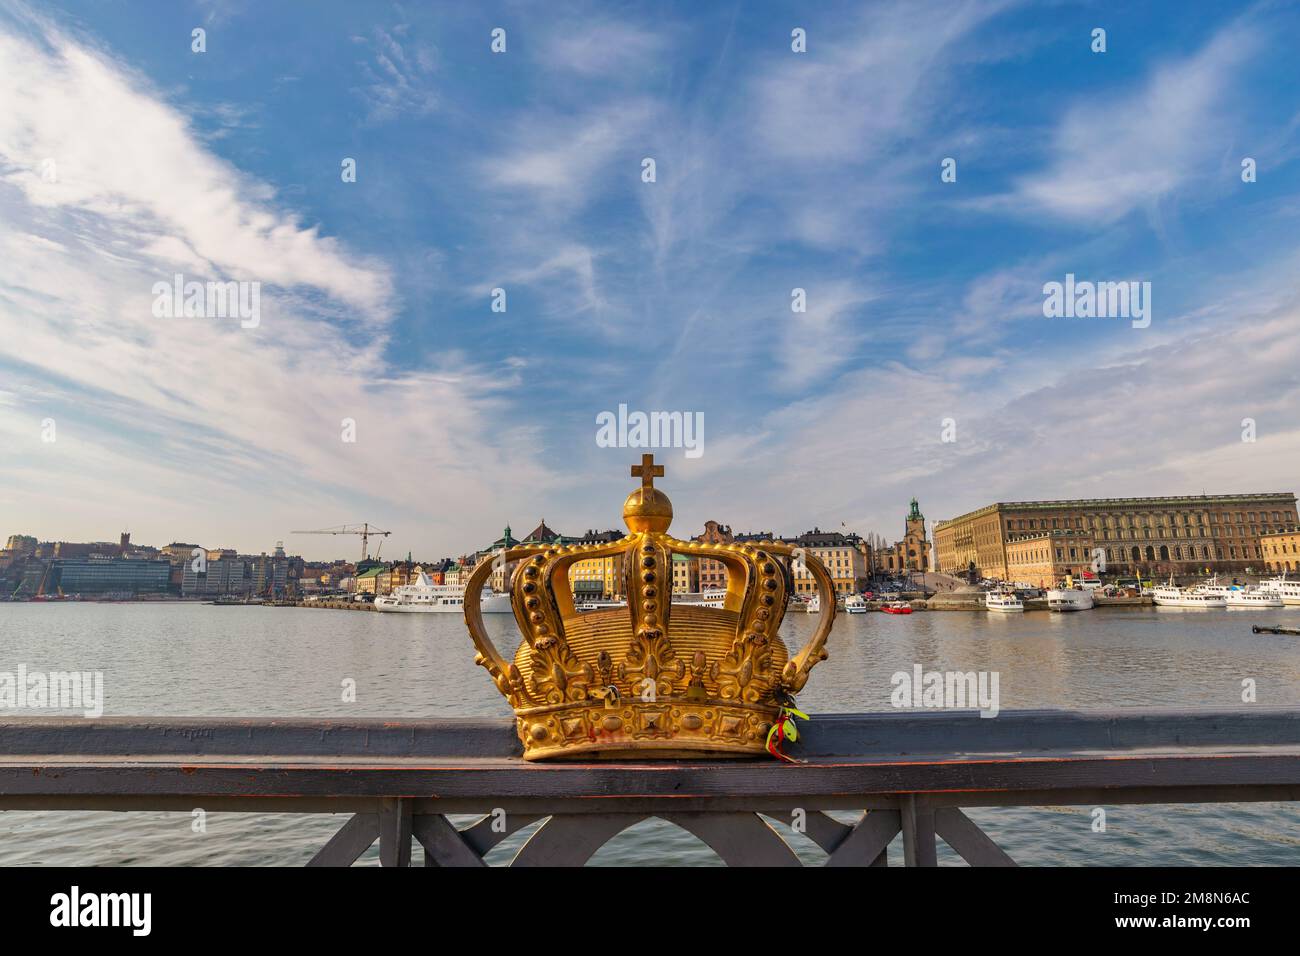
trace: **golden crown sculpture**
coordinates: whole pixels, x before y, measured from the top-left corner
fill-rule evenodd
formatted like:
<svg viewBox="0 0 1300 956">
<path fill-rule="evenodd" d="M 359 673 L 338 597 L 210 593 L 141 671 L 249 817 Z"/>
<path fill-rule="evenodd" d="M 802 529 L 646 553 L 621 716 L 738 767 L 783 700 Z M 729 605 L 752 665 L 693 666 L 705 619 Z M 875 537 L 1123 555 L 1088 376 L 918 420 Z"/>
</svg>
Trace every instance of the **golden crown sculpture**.
<svg viewBox="0 0 1300 956">
<path fill-rule="evenodd" d="M 643 482 L 624 502 L 623 515 L 630 533 L 618 542 L 559 546 L 526 544 L 486 558 L 473 571 L 465 591 L 465 621 L 478 652 L 475 662 L 485 667 L 514 709 L 526 759 L 570 758 L 607 759 L 758 755 L 765 752 L 767 733 L 791 695 L 802 689 L 813 666 L 827 657 L 824 647 L 836 611 L 832 580 L 820 560 L 779 542 L 716 544 L 676 540 L 666 533 L 674 513 L 668 497 L 652 483 L 664 470 L 647 454 L 631 473 Z M 821 619 L 807 645 L 792 658 L 777 633 L 788 602 L 788 572 L 778 556 L 803 560 L 820 589 Z M 578 560 L 623 555 L 628 607 L 579 612 L 575 607 L 567 571 Z M 524 639 L 511 661 L 501 656 L 486 632 L 480 605 L 482 589 L 500 562 L 517 563 L 510 582 L 513 610 Z M 715 559 L 727 568 L 727 588 L 723 609 L 672 602 L 672 553 Z"/>
</svg>

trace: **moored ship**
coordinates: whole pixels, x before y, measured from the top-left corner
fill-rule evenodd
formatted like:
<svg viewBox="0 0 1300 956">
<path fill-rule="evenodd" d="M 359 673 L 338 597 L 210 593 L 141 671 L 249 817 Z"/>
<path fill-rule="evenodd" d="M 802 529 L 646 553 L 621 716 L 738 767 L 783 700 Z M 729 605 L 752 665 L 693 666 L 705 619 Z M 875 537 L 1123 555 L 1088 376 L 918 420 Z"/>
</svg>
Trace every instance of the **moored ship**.
<svg viewBox="0 0 1300 956">
<path fill-rule="evenodd" d="M 1260 589 L 1237 589 L 1228 593 L 1225 598 L 1227 608 L 1280 608 L 1284 606 L 1284 601 L 1276 592 Z"/>
<path fill-rule="evenodd" d="M 1025 610 L 1023 603 L 1013 590 L 996 590 L 986 593 L 985 604 L 987 610 L 997 612 L 1021 612 Z"/>
<path fill-rule="evenodd" d="M 1261 581 L 1258 589 L 1276 593 L 1285 605 L 1300 605 L 1300 580 L 1288 580 L 1285 572 L 1279 577 Z"/>
<path fill-rule="evenodd" d="M 1174 585 L 1172 575 L 1169 583 L 1155 588 L 1153 594 L 1154 604 L 1158 606 L 1192 608 L 1222 608 L 1227 606 L 1226 598 L 1220 594 L 1196 588 L 1186 589 Z"/>
<path fill-rule="evenodd" d="M 435 585 L 426 573 L 421 573 L 413 584 L 397 586 L 391 594 L 376 597 L 373 604 L 376 610 L 389 612 L 464 613 L 464 589 L 455 585 Z M 480 606 L 483 613 L 509 613 L 512 609 L 509 595 L 497 593 L 484 589 Z"/>
<path fill-rule="evenodd" d="M 1064 612 L 1086 610 L 1094 608 L 1094 598 L 1091 590 L 1075 587 L 1061 587 L 1046 591 L 1049 610 Z"/>
</svg>

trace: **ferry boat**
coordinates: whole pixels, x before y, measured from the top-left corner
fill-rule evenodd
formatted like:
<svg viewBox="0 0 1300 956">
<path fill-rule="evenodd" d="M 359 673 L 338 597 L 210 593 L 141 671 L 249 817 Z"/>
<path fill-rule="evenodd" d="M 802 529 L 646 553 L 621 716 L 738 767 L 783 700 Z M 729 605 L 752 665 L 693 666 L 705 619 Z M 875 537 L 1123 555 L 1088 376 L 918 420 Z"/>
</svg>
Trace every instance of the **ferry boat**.
<svg viewBox="0 0 1300 956">
<path fill-rule="evenodd" d="M 616 600 L 594 599 L 575 604 L 576 611 L 590 611 L 603 610 L 620 607 L 626 607 L 628 603 L 624 600 Z"/>
<path fill-rule="evenodd" d="M 1274 592 L 1279 596 L 1285 605 L 1300 605 L 1300 580 L 1288 580 L 1285 571 L 1281 577 L 1261 581 L 1258 586 L 1259 590 Z"/>
<path fill-rule="evenodd" d="M 1190 592 L 1214 595 L 1225 598 L 1234 593 L 1243 590 L 1239 585 L 1222 585 L 1217 582 L 1217 573 L 1208 582 L 1189 588 Z"/>
<path fill-rule="evenodd" d="M 845 597 L 843 606 L 845 613 L 852 614 L 863 614 L 867 613 L 868 608 L 865 600 L 863 596 L 859 594 L 853 594 Z"/>
<path fill-rule="evenodd" d="M 1023 612 L 1025 608 L 1023 603 L 1014 591 L 1006 590 L 988 591 L 985 601 L 986 609 L 990 611 L 1003 612 Z"/>
<path fill-rule="evenodd" d="M 892 614 L 913 614 L 913 608 L 909 602 L 899 600 L 899 601 L 888 602 L 881 607 L 882 612 Z"/>
<path fill-rule="evenodd" d="M 1226 607 L 1231 608 L 1280 608 L 1284 606 L 1284 602 L 1280 595 L 1273 591 L 1252 588 L 1233 590 L 1226 595 Z"/>
<path fill-rule="evenodd" d="M 1226 598 L 1221 595 L 1196 589 L 1185 589 L 1175 586 L 1171 575 L 1169 583 L 1155 588 L 1153 594 L 1153 601 L 1156 606 L 1195 608 L 1222 608 L 1227 606 Z"/>
<path fill-rule="evenodd" d="M 377 596 L 373 601 L 375 610 L 389 612 L 464 613 L 464 589 L 455 585 L 435 585 L 426 573 L 422 572 L 412 584 L 398 586 L 391 594 Z M 509 613 L 512 609 L 510 595 L 483 589 L 480 606 L 483 613 Z"/>
<path fill-rule="evenodd" d="M 721 609 L 725 607 L 726 589 L 714 589 L 700 592 L 686 592 L 673 594 L 671 600 L 673 604 L 679 604 Z"/>
<path fill-rule="evenodd" d="M 808 613 L 820 613 L 820 593 L 813 593 L 804 604 L 804 610 Z"/>
<path fill-rule="evenodd" d="M 1052 611 L 1059 611 L 1064 612 L 1085 610 L 1094 608 L 1094 597 L 1091 590 L 1074 587 L 1062 587 L 1048 590 L 1047 595 L 1048 608 Z"/>
</svg>

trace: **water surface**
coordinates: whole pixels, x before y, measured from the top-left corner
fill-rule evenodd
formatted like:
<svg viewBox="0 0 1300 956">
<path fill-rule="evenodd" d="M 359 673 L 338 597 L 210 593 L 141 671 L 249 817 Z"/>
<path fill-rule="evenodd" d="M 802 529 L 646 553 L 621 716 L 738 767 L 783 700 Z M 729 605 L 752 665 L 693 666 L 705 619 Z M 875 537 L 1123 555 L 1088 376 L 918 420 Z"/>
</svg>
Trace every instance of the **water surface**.
<svg viewBox="0 0 1300 956">
<path fill-rule="evenodd" d="M 187 604 L 0 603 L 0 669 L 103 671 L 106 716 L 397 717 L 508 716 L 511 711 L 473 660 L 473 650 L 460 616 Z M 1243 709 L 1242 681 L 1252 679 L 1261 706 L 1300 706 L 1300 638 L 1250 633 L 1251 623 L 1300 625 L 1300 607 L 1274 611 L 1144 609 L 1010 615 L 958 612 L 840 616 L 829 641 L 830 660 L 816 667 L 799 704 L 812 713 L 889 710 L 892 674 L 920 664 L 927 670 L 997 671 L 1002 709 L 1171 706 Z M 1300 864 L 1300 815 L 1292 804 L 1107 807 L 1107 832 L 1093 833 L 1091 808 L 989 808 L 966 811 L 1021 864 Z M 162 864 L 302 864 L 344 823 L 344 816 L 208 813 L 206 833 L 193 833 L 189 813 L 0 812 L 0 863 L 85 865 Z M 647 865 L 719 862 L 703 844 L 676 828 L 651 819 L 619 835 L 598 853 L 593 863 Z M 488 625 L 507 657 L 519 641 L 510 615 L 490 615 Z M 792 613 L 781 630 L 788 644 L 801 643 L 816 618 Z M 784 831 L 809 863 L 825 858 L 810 842 Z M 528 831 L 498 847 L 489 860 L 505 861 Z M 343 682 L 356 681 L 356 703 L 343 701 Z M 961 863 L 941 842 L 940 863 Z M 890 862 L 901 863 L 901 844 L 896 839 Z M 375 848 L 361 862 L 378 862 Z"/>
</svg>

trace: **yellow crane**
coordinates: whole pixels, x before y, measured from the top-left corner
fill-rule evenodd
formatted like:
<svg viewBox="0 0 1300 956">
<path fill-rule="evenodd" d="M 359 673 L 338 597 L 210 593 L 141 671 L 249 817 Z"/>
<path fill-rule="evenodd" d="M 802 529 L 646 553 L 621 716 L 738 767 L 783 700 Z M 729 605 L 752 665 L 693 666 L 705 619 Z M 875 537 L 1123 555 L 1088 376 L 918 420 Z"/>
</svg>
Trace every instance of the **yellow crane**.
<svg viewBox="0 0 1300 956">
<path fill-rule="evenodd" d="M 383 538 L 389 536 L 392 532 L 379 529 L 366 523 L 347 524 L 325 529 L 294 531 L 290 533 L 297 534 L 325 534 L 336 535 L 345 534 L 360 535 L 362 550 L 361 561 L 369 559 L 368 542 L 370 537 L 375 536 Z M 382 540 L 379 545 L 382 547 Z"/>
</svg>

